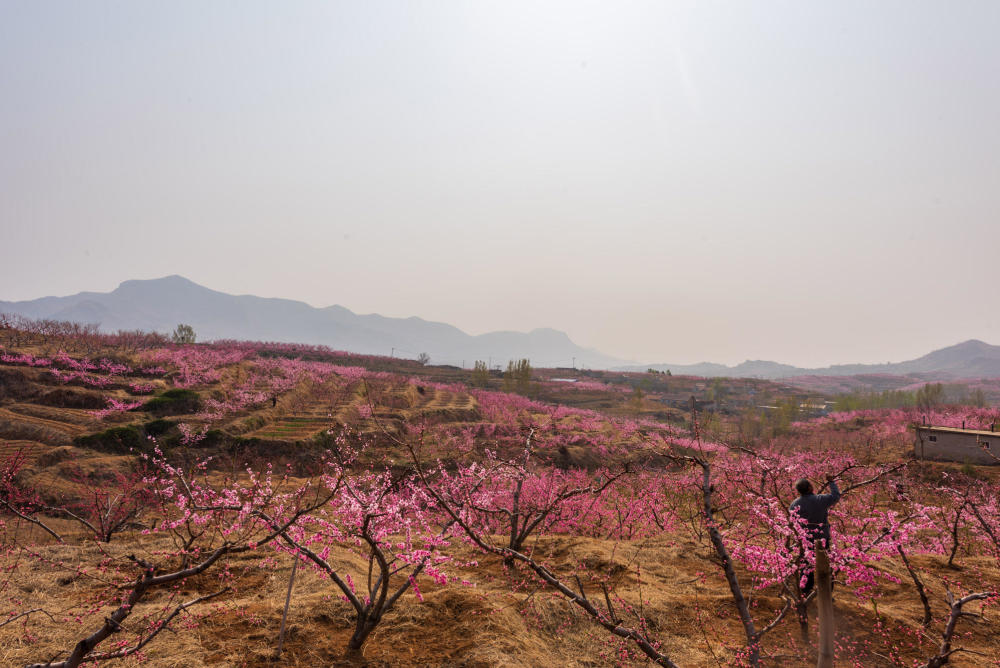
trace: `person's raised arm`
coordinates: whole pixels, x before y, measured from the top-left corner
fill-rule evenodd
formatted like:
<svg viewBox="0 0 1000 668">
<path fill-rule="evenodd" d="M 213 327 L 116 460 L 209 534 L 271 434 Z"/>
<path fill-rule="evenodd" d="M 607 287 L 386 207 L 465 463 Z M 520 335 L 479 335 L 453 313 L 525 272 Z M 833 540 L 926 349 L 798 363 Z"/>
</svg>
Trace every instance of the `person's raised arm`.
<svg viewBox="0 0 1000 668">
<path fill-rule="evenodd" d="M 822 496 L 823 500 L 828 507 L 833 505 L 839 501 L 841 494 L 836 482 L 833 476 L 827 475 L 826 478 L 830 488 L 830 493 Z"/>
</svg>

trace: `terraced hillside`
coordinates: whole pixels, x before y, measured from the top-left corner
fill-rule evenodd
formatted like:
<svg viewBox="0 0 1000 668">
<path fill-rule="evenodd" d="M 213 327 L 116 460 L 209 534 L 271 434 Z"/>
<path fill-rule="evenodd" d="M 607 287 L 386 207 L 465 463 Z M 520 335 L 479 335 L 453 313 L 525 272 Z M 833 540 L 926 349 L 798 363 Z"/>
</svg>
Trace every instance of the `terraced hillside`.
<svg viewBox="0 0 1000 668">
<path fill-rule="evenodd" d="M 47 446 L 63 446 L 71 444 L 75 438 L 107 427 L 87 409 L 68 407 L 74 405 L 104 406 L 104 400 L 98 396 L 77 388 L 58 388 L 36 374 L 20 374 L 17 393 L 6 392 L 6 398 L 0 398 L 0 438 L 8 440 L 28 441 Z M 13 377 L 9 369 L 2 380 L 9 380 Z"/>
<path fill-rule="evenodd" d="M 286 408 L 283 401 L 279 406 L 279 411 L 273 418 L 267 415 L 268 411 L 264 411 L 258 416 L 267 423 L 250 433 L 247 436 L 269 440 L 276 440 L 296 442 L 306 440 L 325 430 L 330 428 L 335 413 L 339 411 L 338 396 L 344 393 L 338 392 L 335 382 L 328 381 L 311 389 L 308 395 Z"/>
<path fill-rule="evenodd" d="M 475 420 L 479 418 L 476 401 L 469 393 L 401 381 L 358 384 L 344 388 L 338 380 L 332 380 L 312 389 L 305 401 L 294 402 L 284 409 L 279 402 L 280 415 L 266 418 L 268 422 L 247 435 L 256 438 L 294 442 L 307 440 L 328 429 L 348 425 L 363 433 L 384 429 L 394 432 L 398 431 L 404 423 L 421 421 L 442 422 Z M 268 411 L 261 411 L 261 417 L 265 416 Z"/>
</svg>

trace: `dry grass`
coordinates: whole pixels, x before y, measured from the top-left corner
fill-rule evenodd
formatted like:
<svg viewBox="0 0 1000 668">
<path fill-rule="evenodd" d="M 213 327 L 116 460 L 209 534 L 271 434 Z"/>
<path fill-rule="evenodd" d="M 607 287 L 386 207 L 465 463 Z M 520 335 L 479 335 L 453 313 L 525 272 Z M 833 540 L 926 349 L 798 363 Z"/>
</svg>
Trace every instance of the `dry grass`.
<svg viewBox="0 0 1000 668">
<path fill-rule="evenodd" d="M 471 580 L 475 585 L 423 586 L 425 602 L 421 603 L 409 592 L 372 635 L 360 653 L 352 655 L 344 651 L 353 628 L 352 611 L 325 577 L 308 567 L 298 570 L 284 653 L 280 663 L 273 658 L 291 563 L 288 555 L 277 555 L 274 566 L 261 564 L 264 553 L 238 556 L 229 562 L 237 590 L 195 628 L 162 634 L 149 648 L 147 666 L 185 666 L 612 666 L 620 654 L 610 636 L 562 599 L 532 584 L 522 571 L 504 571 L 499 561 L 458 545 L 458 559 L 479 559 L 479 567 L 451 568 L 452 575 Z M 709 552 L 702 545 L 665 536 L 640 543 L 620 543 L 556 535 L 538 542 L 534 551 L 560 572 L 571 573 L 578 564 L 608 576 L 614 592 L 633 605 L 638 605 L 640 588 L 636 568 L 641 568 L 643 611 L 671 657 L 681 666 L 714 666 L 731 662 L 743 642 L 729 593 Z M 0 629 L 0 664 L 13 666 L 52 657 L 68 649 L 97 624 L 109 608 L 79 626 L 71 618 L 102 586 L 96 581 L 25 559 L 16 570 L 17 594 L 30 606 L 65 612 L 70 621 L 34 616 L 29 626 L 36 640 L 28 640 L 18 623 Z M 907 661 L 932 654 L 932 642 L 914 650 L 905 648 L 912 642 L 902 630 L 918 631 L 921 607 L 901 563 L 885 562 L 879 566 L 903 581 L 883 586 L 877 611 Z M 835 597 L 842 660 L 854 652 L 866 667 L 894 665 L 862 649 L 867 641 L 887 650 L 873 610 L 841 587 Z M 966 557 L 957 571 L 945 569 L 940 557 L 914 557 L 932 592 L 936 615 L 943 615 L 943 578 L 1000 584 L 996 561 L 985 557 Z M 812 649 L 800 642 L 798 623 L 791 617 L 764 641 L 766 653 L 776 656 L 768 665 L 807 665 L 815 660 Z M 963 621 L 961 644 L 995 658 L 1000 656 L 1000 641 L 987 625 Z M 41 546 L 40 553 L 54 562 L 94 561 L 99 556 L 93 543 Z M 162 538 L 151 539 L 132 533 L 107 548 L 112 555 L 165 548 Z M 330 560 L 360 581 L 365 561 L 343 549 Z M 219 586 L 216 576 L 207 574 L 188 583 L 177 600 L 185 600 Z M 766 620 L 781 603 L 773 590 L 754 599 L 757 620 Z M 981 666 L 981 657 L 959 653 L 953 660 L 955 666 Z M 136 610 L 167 603 L 167 592 L 158 592 Z M 590 597 L 602 599 L 598 585 L 583 578 Z M 131 666 L 137 662 L 131 658 L 117 665 Z M 932 641 L 939 631 L 937 626 L 930 631 Z M 59 529 L 72 529 L 56 520 Z"/>
<path fill-rule="evenodd" d="M 71 443 L 74 436 L 85 431 L 75 425 L 37 417 L 15 413 L 7 409 L 0 409 L 0 438 L 14 440 L 28 440 L 50 445 L 67 445 Z"/>
</svg>

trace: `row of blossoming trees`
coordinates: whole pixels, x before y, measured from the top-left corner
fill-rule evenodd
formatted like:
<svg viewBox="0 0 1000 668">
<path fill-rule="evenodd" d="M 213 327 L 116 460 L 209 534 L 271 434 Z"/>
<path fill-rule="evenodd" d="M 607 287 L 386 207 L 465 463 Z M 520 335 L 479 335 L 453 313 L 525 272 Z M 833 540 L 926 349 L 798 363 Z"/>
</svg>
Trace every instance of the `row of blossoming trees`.
<svg viewBox="0 0 1000 668">
<path fill-rule="evenodd" d="M 547 560 L 546 539 L 554 533 L 594 537 L 624 543 L 663 533 L 685 533 L 714 553 L 717 572 L 728 588 L 744 642 L 731 648 L 731 661 L 758 666 L 770 656 L 764 638 L 795 623 L 804 628 L 808 618 L 799 585 L 813 561 L 801 525 L 786 513 L 791 477 L 833 470 L 843 482 L 844 498 L 833 514 L 835 541 L 831 554 L 840 582 L 857 600 L 877 607 L 885 585 L 905 582 L 924 605 L 923 617 L 892 627 L 883 619 L 886 648 L 871 639 L 852 650 L 862 657 L 885 651 L 903 665 L 916 652 L 927 652 L 927 665 L 941 665 L 961 647 L 954 644 L 964 615 L 993 603 L 1000 514 L 994 491 L 983 482 L 954 475 L 926 483 L 923 472 L 826 453 L 731 452 L 708 444 L 694 448 L 674 446 L 669 437 L 650 436 L 650 454 L 662 464 L 569 472 L 539 462 L 544 433 L 529 429 L 515 458 L 492 452 L 480 461 L 446 467 L 435 455 L 438 444 L 430 430 L 418 430 L 401 441 L 413 455 L 408 472 L 387 464 L 358 466 L 359 442 L 342 433 L 337 450 L 310 480 L 296 479 L 265 466 L 235 474 L 214 470 L 210 461 L 172 463 L 159 454 L 149 458 L 142 480 L 146 504 L 136 516 L 135 532 L 107 542 L 95 532 L 25 533 L 27 525 L 44 525 L 54 513 L 17 484 L 16 461 L 4 471 L 5 626 L 15 626 L 22 642 L 75 633 L 61 650 L 47 641 L 40 665 L 71 666 L 144 653 L 165 628 L 186 629 L 203 615 L 224 611 L 226 596 L 238 583 L 239 570 L 229 561 L 236 555 L 277 551 L 292 554 L 329 579 L 331 591 L 353 608 L 355 627 L 347 649 L 359 649 L 404 595 L 421 596 L 422 578 L 444 587 L 454 583 L 450 568 L 460 559 L 466 584 L 475 584 L 476 570 L 456 547 L 463 541 L 501 559 L 507 569 L 566 599 L 621 643 L 622 657 L 641 655 L 669 667 L 679 639 L 669 633 L 669 613 L 645 606 L 636 583 L 584 565 L 558 567 Z M 24 594 L 16 585 L 27 570 L 87 582 L 86 600 L 73 604 Z M 961 584 L 959 571 L 936 592 L 926 555 L 965 565 L 967 577 L 984 589 Z M 352 552 L 365 567 L 352 572 L 337 555 Z M 75 512 L 93 525 L 100 509 L 100 504 Z M 708 620 L 723 639 L 733 636 L 715 620 Z"/>
<path fill-rule="evenodd" d="M 809 655 L 809 642 L 785 643 L 790 633 L 807 639 L 809 598 L 800 588 L 814 560 L 800 522 L 787 511 L 795 478 L 837 475 L 845 496 L 831 514 L 835 537 L 830 556 L 839 582 L 857 607 L 874 609 L 875 632 L 859 638 L 840 637 L 841 656 L 862 665 L 880 655 L 893 665 L 941 666 L 966 650 L 984 651 L 979 616 L 995 602 L 1000 516 L 996 493 L 988 481 L 913 464 L 906 466 L 877 447 L 896 430 L 894 417 L 853 416 L 841 425 L 864 418 L 868 429 L 852 445 L 844 432 L 833 447 L 816 447 L 809 438 L 777 444 L 719 443 L 699 434 L 649 422 L 613 421 L 595 412 L 549 406 L 510 394 L 474 391 L 482 418 L 477 424 L 413 424 L 407 432 L 385 430 L 363 435 L 338 429 L 332 450 L 310 472 L 277 469 L 266 461 L 228 469 L 193 450 L 138 459 L 134 470 L 91 489 L 93 497 L 58 506 L 23 484 L 24 453 L 9 450 L 0 468 L 0 528 L 3 538 L 0 634 L 36 657 L 37 666 L 76 666 L 127 657 L 143 658 L 167 632 L 184 633 L 208 615 L 227 615 L 249 554 L 268 567 L 278 554 L 290 555 L 328 581 L 333 600 L 350 607 L 355 626 L 345 649 L 358 651 L 405 597 L 420 598 L 428 588 L 473 586 L 502 574 L 517 592 L 544 590 L 565 601 L 613 643 L 612 661 L 648 660 L 667 667 L 693 641 L 670 632 L 674 611 L 653 605 L 642 590 L 656 585 L 642 569 L 641 548 L 629 563 L 636 575 L 622 578 L 619 566 L 560 562 L 549 549 L 554 536 L 584 537 L 632 548 L 663 535 L 690 541 L 713 560 L 703 579 L 717 579 L 729 594 L 730 616 L 709 613 L 693 602 L 682 614 L 695 615 L 706 630 L 705 654 L 723 650 L 717 660 L 748 665 L 793 663 Z M 154 348 L 149 369 L 176 384 L 208 384 L 259 349 L 232 347 Z M 291 367 L 337 375 L 347 384 L 369 384 L 370 415 L 377 419 L 378 382 L 394 382 L 358 367 L 317 367 L 289 359 Z M 878 604 L 899 587 L 906 587 L 922 612 L 910 621 L 878 615 Z M 242 379 L 218 411 L 237 411 L 261 399 L 259 382 L 241 386 Z M 587 468 L 574 467 L 565 452 L 583 448 L 599 455 Z M 76 582 L 84 595 L 68 600 L 53 590 L 53 582 Z M 291 377 L 256 358 L 261 374 L 285 384 Z M 43 366 L 36 357 L 7 361 Z M 387 459 L 389 451 L 406 454 L 403 461 Z M 32 576 L 48 584 L 24 587 Z M 801 426 L 807 436 L 822 427 Z"/>
</svg>

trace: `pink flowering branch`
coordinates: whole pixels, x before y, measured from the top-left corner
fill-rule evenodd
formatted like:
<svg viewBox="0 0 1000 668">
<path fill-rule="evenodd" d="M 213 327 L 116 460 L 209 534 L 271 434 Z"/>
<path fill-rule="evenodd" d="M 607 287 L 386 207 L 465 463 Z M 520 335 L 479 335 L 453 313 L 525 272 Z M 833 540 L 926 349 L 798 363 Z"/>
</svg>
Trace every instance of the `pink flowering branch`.
<svg viewBox="0 0 1000 668">
<path fill-rule="evenodd" d="M 196 463 L 192 473 L 167 462 L 158 450 L 154 456 L 146 458 L 152 468 L 142 480 L 154 496 L 145 506 L 158 516 L 144 535 L 161 534 L 173 539 L 174 550 L 156 549 L 159 563 L 128 554 L 126 566 L 116 567 L 117 560 L 100 547 L 101 562 L 92 567 L 50 560 L 36 550 L 27 550 L 43 566 L 72 570 L 75 575 L 96 578 L 108 586 L 99 604 L 90 608 L 90 614 L 99 613 L 103 605 L 113 605 L 113 609 L 91 633 L 77 642 L 65 659 L 40 662 L 31 666 L 67 668 L 129 656 L 139 652 L 177 617 L 191 608 L 225 593 L 228 587 L 170 608 L 156 603 L 150 612 L 136 612 L 155 590 L 167 589 L 169 598 L 176 596 L 180 583 L 216 568 L 223 580 L 233 577 L 223 557 L 256 549 L 271 542 L 303 517 L 329 501 L 328 496 L 313 504 L 304 503 L 309 485 L 290 492 L 281 491 L 281 481 L 274 481 L 269 471 L 261 474 L 248 470 L 246 484 L 230 480 L 220 485 L 210 483 L 206 461 Z M 121 640 L 110 650 L 100 651 L 99 646 L 113 635 L 123 632 L 136 635 L 133 641 Z M 282 517 L 273 530 L 260 519 L 265 515 Z M 136 617 L 139 621 L 125 628 L 124 621 Z M 138 575 L 123 576 L 135 567 Z M 166 572 L 160 572 L 161 565 L 169 565 Z"/>
<path fill-rule="evenodd" d="M 27 454 L 22 448 L 10 453 L 0 461 L 0 507 L 22 520 L 26 521 L 39 527 L 59 542 L 64 542 L 62 536 L 50 527 L 39 517 L 39 513 L 45 509 L 45 505 L 37 491 L 27 487 L 20 482 L 20 475 L 27 465 Z"/>
<path fill-rule="evenodd" d="M 140 400 L 138 401 L 124 401 L 113 398 L 107 398 L 108 405 L 106 408 L 89 412 L 95 417 L 99 419 L 103 419 L 112 414 L 117 413 L 130 411 L 141 406 L 144 402 Z"/>
<path fill-rule="evenodd" d="M 220 547 L 203 560 L 190 567 L 160 575 L 155 575 L 155 567 L 148 562 L 133 556 L 128 557 L 142 570 L 122 602 L 105 620 L 99 628 L 76 644 L 67 659 L 63 661 L 29 664 L 28 668 L 77 668 L 80 664 L 125 657 L 138 651 L 162 630 L 177 614 L 186 608 L 224 593 L 226 588 L 208 596 L 198 598 L 178 608 L 146 638 L 140 640 L 135 647 L 106 653 L 94 653 L 95 648 L 114 633 L 122 630 L 122 622 L 131 615 L 135 607 L 146 595 L 152 589 L 165 586 L 197 575 L 205 571 L 227 552 L 224 547 Z"/>
</svg>

